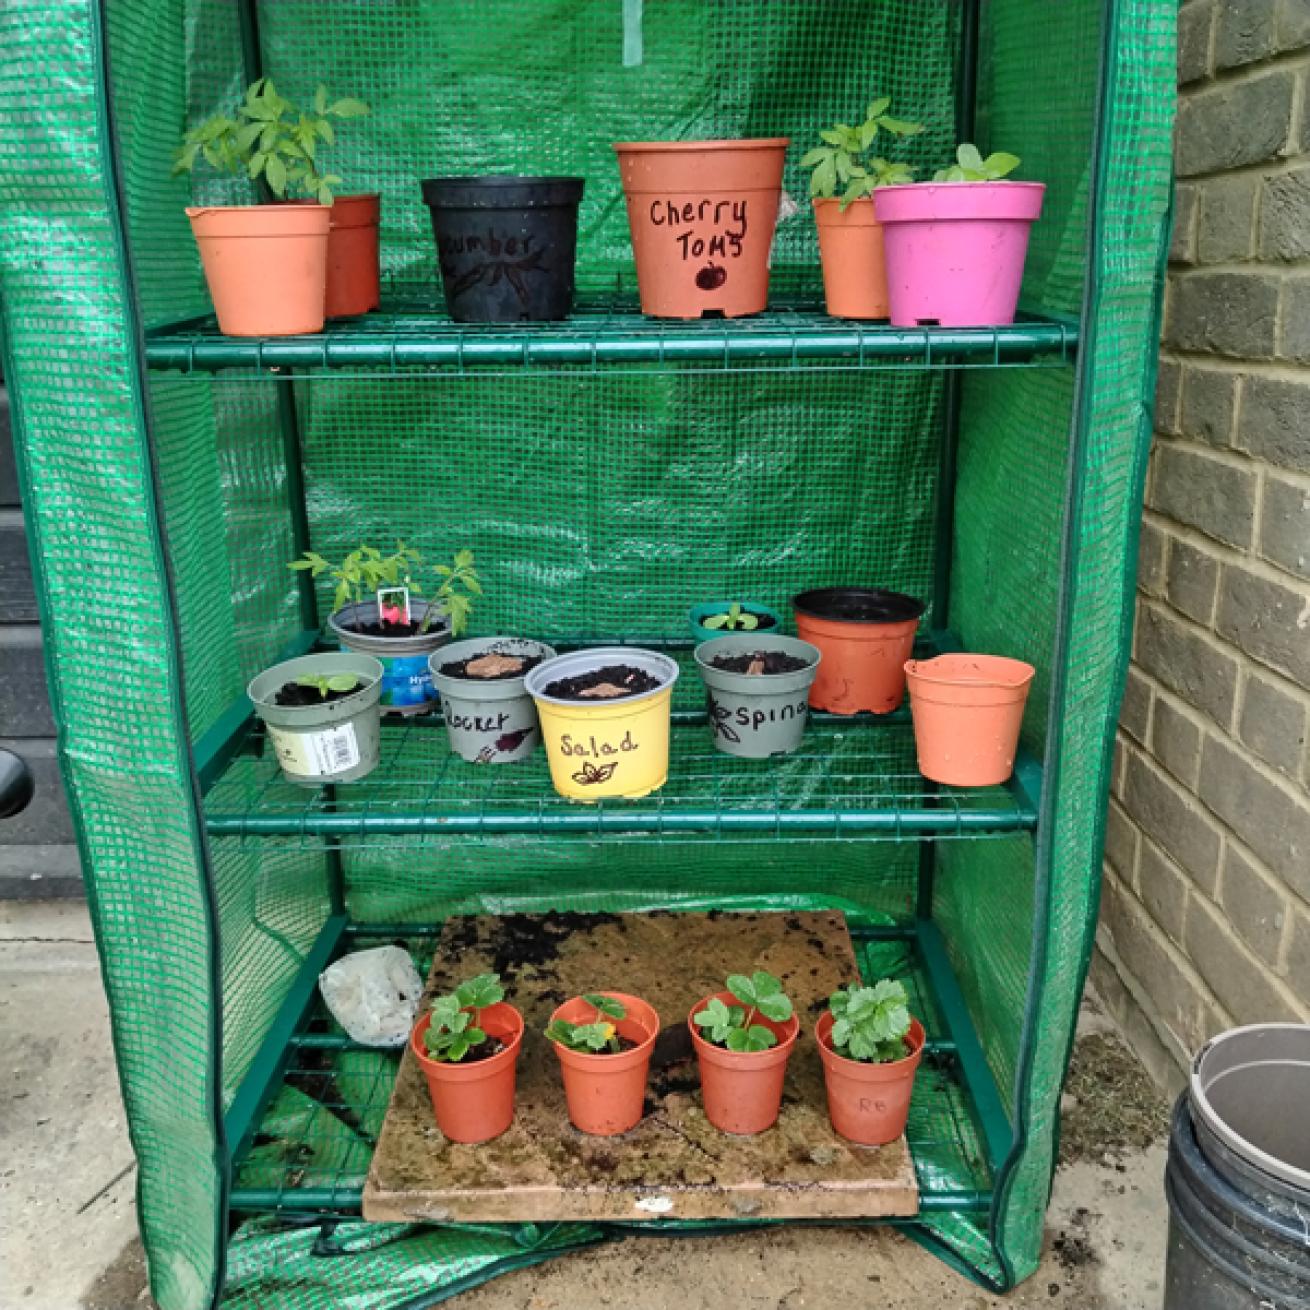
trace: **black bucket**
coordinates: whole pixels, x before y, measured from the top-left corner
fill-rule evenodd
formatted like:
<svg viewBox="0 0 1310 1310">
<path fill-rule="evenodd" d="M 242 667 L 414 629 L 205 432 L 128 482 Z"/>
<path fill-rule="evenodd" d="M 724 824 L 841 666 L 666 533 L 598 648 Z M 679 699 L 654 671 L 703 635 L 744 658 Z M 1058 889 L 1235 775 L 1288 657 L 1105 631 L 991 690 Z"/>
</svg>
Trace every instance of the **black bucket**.
<svg viewBox="0 0 1310 1310">
<path fill-rule="evenodd" d="M 585 185 L 582 178 L 494 176 L 426 179 L 421 183 L 423 198 L 430 210 L 448 312 L 454 320 L 465 322 L 561 321 L 570 314 L 573 304 L 578 205 Z"/>
<path fill-rule="evenodd" d="M 1310 1310 L 1310 1192 L 1296 1198 L 1282 1180 L 1260 1177 L 1248 1164 L 1227 1151 L 1212 1159 L 1201 1149 L 1187 1099 L 1181 1096 L 1174 1112 L 1165 1185 L 1170 1214 L 1164 1310 Z"/>
</svg>

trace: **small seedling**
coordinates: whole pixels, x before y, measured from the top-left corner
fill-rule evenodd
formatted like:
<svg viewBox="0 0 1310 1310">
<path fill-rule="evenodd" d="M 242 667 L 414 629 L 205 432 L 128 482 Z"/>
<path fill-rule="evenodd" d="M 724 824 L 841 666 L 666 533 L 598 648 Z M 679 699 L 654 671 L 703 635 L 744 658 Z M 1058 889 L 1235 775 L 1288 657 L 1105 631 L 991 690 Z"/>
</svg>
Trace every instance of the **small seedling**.
<svg viewBox="0 0 1310 1310">
<path fill-rule="evenodd" d="M 622 1050 L 615 1023 L 608 1021 L 626 1018 L 626 1008 L 614 998 L 598 994 L 584 994 L 582 999 L 596 1011 L 594 1019 L 587 1024 L 572 1024 L 560 1019 L 552 1020 L 545 1030 L 546 1037 L 570 1050 L 585 1054 L 618 1053 Z"/>
<path fill-rule="evenodd" d="M 311 112 L 302 111 L 278 92 L 269 77 L 251 83 L 233 114 L 216 114 L 189 131 L 175 154 L 173 173 L 192 172 L 200 158 L 222 174 L 243 172 L 253 181 L 263 180 L 276 199 L 299 195 L 329 205 L 333 203 L 332 188 L 343 180 L 337 174 L 320 170 L 319 148 L 335 144 L 334 122 L 368 115 L 369 105 L 352 97 L 329 101 L 327 88 L 320 84 L 315 93 Z"/>
<path fill-rule="evenodd" d="M 959 146 L 956 153 L 957 163 L 934 173 L 933 182 L 963 182 L 994 181 L 1002 179 L 1012 172 L 1021 162 L 1019 157 L 1003 152 L 995 152 L 984 159 L 974 144 L 964 144 Z"/>
<path fill-rule="evenodd" d="M 365 600 L 384 590 L 404 587 L 421 597 L 424 589 L 412 574 L 425 565 L 424 556 L 417 550 L 398 540 L 396 552 L 386 556 L 366 543 L 351 551 L 337 566 L 317 552 L 310 551 L 287 566 L 294 571 L 308 570 L 314 579 L 326 572 L 336 583 L 332 612 L 337 613 L 352 601 L 357 607 L 355 627 L 359 628 L 363 621 Z M 455 553 L 452 564 L 435 565 L 433 570 L 439 579 L 432 604 L 428 605 L 418 628 L 420 634 L 427 632 L 437 615 L 446 615 L 450 621 L 452 635 L 458 637 L 465 630 L 476 598 L 484 594 L 471 549 L 461 549 Z"/>
<path fill-rule="evenodd" d="M 489 1041 L 488 1035 L 481 1026 L 481 1011 L 503 1000 L 505 993 L 498 973 L 486 973 L 465 981 L 457 986 L 453 993 L 439 997 L 432 1003 L 430 1024 L 423 1036 L 430 1057 L 441 1062 L 459 1062 L 475 1047 Z"/>
<path fill-rule="evenodd" d="M 908 1052 L 906 1038 L 912 1024 L 906 990 L 900 982 L 883 978 L 872 987 L 854 986 L 833 993 L 829 1001 L 829 1009 L 834 1019 L 831 1035 L 832 1047 L 851 1060 L 872 1063 L 889 1063 L 904 1058 Z"/>
<path fill-rule="evenodd" d="M 793 1004 L 782 990 L 781 982 L 771 974 L 758 970 L 751 975 L 730 975 L 726 981 L 726 988 L 742 1005 L 730 1006 L 716 996 L 694 1016 L 694 1023 L 703 1030 L 707 1040 L 730 1051 L 740 1053 L 765 1051 L 776 1045 L 778 1039 L 770 1028 L 753 1022 L 759 1014 L 777 1023 L 788 1021 L 793 1015 Z"/>
<path fill-rule="evenodd" d="M 342 694 L 354 691 L 359 685 L 359 679 L 353 674 L 343 673 L 325 677 L 308 674 L 297 676 L 296 685 L 317 689 L 322 699 L 326 699 L 332 694 Z"/>
<path fill-rule="evenodd" d="M 752 631 L 759 627 L 759 616 L 751 612 L 739 603 L 732 603 L 725 612 L 709 616 L 702 621 L 702 627 L 713 630 L 742 631 Z"/>
<path fill-rule="evenodd" d="M 879 97 L 868 105 L 864 122 L 858 126 L 839 123 L 819 133 L 824 144 L 809 151 L 801 160 L 801 166 L 812 169 L 810 191 L 812 197 L 831 198 L 841 192 L 840 207 L 843 211 L 856 200 L 869 195 L 878 187 L 913 182 L 913 174 L 906 164 L 870 154 L 872 145 L 882 131 L 895 137 L 912 136 L 924 130 L 922 124 L 895 119 L 886 113 L 890 105 L 890 97 Z"/>
</svg>

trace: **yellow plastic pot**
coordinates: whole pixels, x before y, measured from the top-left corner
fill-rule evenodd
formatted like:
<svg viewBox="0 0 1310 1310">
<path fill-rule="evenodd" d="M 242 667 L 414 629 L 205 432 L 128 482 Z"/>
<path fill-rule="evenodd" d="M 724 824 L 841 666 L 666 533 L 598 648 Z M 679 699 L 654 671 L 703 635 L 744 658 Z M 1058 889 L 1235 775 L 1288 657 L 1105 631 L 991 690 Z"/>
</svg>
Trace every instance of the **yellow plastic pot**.
<svg viewBox="0 0 1310 1310">
<path fill-rule="evenodd" d="M 680 669 L 674 660 L 659 652 L 627 647 L 593 648 L 560 656 L 536 667 L 527 676 L 526 687 L 536 703 L 553 784 L 560 796 L 584 802 L 644 796 L 664 785 L 668 772 L 671 696 Z M 562 699 L 545 693 L 548 685 L 604 666 L 623 664 L 640 668 L 659 679 L 661 684 L 650 692 L 620 699 L 588 702 Z"/>
</svg>

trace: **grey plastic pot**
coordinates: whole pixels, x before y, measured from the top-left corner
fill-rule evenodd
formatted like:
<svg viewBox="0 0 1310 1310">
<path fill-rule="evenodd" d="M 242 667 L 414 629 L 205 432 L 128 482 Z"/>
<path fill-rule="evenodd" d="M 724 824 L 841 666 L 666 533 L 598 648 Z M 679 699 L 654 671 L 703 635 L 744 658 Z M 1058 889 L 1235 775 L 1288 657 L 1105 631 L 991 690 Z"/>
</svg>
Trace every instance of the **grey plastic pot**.
<svg viewBox="0 0 1310 1310">
<path fill-rule="evenodd" d="M 285 776 L 293 782 L 316 786 L 325 782 L 348 782 L 364 777 L 377 765 L 379 749 L 380 699 L 383 670 L 381 662 L 371 656 L 345 651 L 303 656 L 274 665 L 253 678 L 246 689 L 259 717 L 263 720 Z M 299 707 L 277 706 L 274 698 L 283 685 L 305 675 L 324 677 L 352 673 L 365 684 L 357 693 L 321 704 Z"/>
<path fill-rule="evenodd" d="M 450 641 L 452 635 L 448 618 L 443 615 L 435 619 L 429 632 L 409 637 L 382 637 L 365 635 L 352 629 L 357 614 L 364 623 L 377 622 L 377 608 L 374 602 L 346 605 L 329 619 L 330 629 L 344 649 L 376 657 L 383 665 L 381 704 L 383 712 L 408 716 L 431 712 L 436 705 L 437 696 L 429 670 L 429 655 Z M 429 601 L 411 600 L 411 617 L 420 623 L 428 611 Z"/>
<path fill-rule="evenodd" d="M 517 677 L 491 680 L 452 676 L 441 672 L 441 667 L 489 653 L 526 658 L 540 657 L 543 661 L 555 657 L 557 651 L 543 643 L 514 637 L 471 638 L 444 646 L 428 658 L 432 680 L 441 697 L 448 736 L 452 749 L 468 762 L 502 764 L 519 761 L 532 754 L 542 737 L 535 703 L 525 689 L 526 674 Z"/>
<path fill-rule="evenodd" d="M 799 639 L 756 632 L 717 637 L 696 647 L 694 656 L 706 688 L 709 723 L 717 749 L 734 756 L 757 759 L 792 753 L 801 745 L 808 716 L 809 691 L 817 675 L 821 654 L 817 647 Z M 782 674 L 749 674 L 729 672 L 713 666 L 712 661 L 719 656 L 774 651 L 807 660 L 806 668 Z"/>
</svg>

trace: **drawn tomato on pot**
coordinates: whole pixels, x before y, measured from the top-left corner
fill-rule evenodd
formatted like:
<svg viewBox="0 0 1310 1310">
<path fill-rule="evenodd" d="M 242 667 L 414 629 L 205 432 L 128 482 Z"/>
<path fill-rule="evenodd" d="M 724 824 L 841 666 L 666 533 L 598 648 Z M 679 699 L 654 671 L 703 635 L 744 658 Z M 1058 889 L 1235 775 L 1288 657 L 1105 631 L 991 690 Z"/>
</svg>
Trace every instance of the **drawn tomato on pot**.
<svg viewBox="0 0 1310 1310">
<path fill-rule="evenodd" d="M 717 290 L 725 284 L 727 279 L 727 271 L 723 266 L 711 261 L 697 272 L 695 281 L 698 288 L 705 291 Z"/>
</svg>

